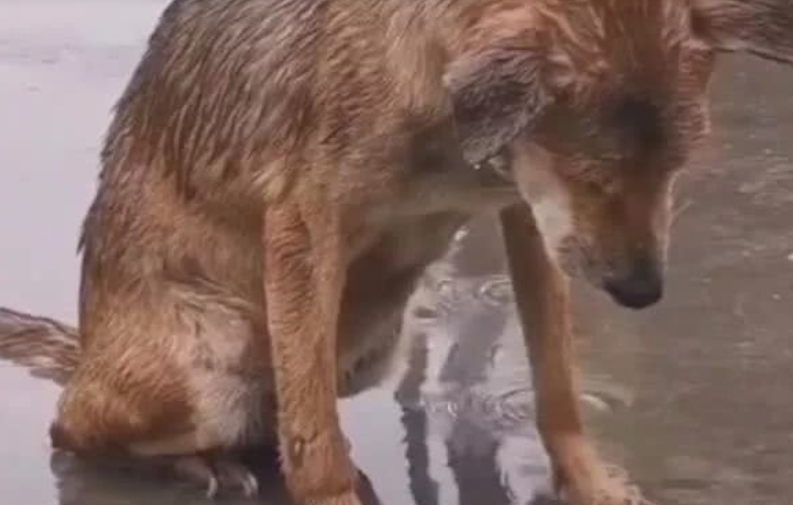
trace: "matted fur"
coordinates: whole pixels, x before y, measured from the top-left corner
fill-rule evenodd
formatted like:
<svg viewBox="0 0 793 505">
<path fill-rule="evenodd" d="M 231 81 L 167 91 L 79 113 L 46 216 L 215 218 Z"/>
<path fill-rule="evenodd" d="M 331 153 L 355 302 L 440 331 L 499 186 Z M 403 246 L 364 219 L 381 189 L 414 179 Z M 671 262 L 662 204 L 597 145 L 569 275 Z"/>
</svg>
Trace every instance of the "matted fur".
<svg viewBox="0 0 793 505">
<path fill-rule="evenodd" d="M 99 188 L 83 225 L 79 333 L 53 322 L 7 312 L 0 313 L 0 356 L 49 374 L 66 385 L 51 432 L 53 444 L 88 457 L 110 453 L 149 458 L 171 457 L 217 484 L 212 470 L 234 468 L 245 491 L 255 490 L 251 477 L 229 461 L 237 450 L 278 440 L 286 479 L 297 500 L 307 505 L 357 505 L 356 473 L 337 414 L 336 397 L 374 386 L 396 355 L 403 309 L 425 267 L 443 255 L 457 230 L 476 214 L 500 215 L 513 286 L 535 374 L 539 430 L 554 467 L 556 485 L 573 505 L 623 505 L 641 498 L 607 473 L 584 431 L 576 402 L 567 275 L 581 276 L 628 307 L 642 308 L 661 298 L 673 181 L 708 130 L 707 88 L 718 52 L 742 50 L 787 63 L 793 61 L 793 9 L 787 0 L 174 0 L 164 13 L 118 106 L 104 146 Z"/>
</svg>

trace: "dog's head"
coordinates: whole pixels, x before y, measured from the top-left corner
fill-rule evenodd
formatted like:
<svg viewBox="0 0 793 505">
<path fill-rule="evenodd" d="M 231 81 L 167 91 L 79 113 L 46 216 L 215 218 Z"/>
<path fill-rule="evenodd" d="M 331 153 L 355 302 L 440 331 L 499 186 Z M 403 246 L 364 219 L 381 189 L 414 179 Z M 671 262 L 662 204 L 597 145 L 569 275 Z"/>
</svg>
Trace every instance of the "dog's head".
<svg viewBox="0 0 793 505">
<path fill-rule="evenodd" d="M 480 163 L 507 147 L 513 152 L 513 173 L 523 197 L 531 207 L 550 254 L 565 271 L 608 291 L 620 304 L 640 309 L 661 299 L 673 184 L 689 157 L 710 127 L 706 92 L 718 52 L 741 50 L 779 61 L 793 62 L 793 3 L 789 0 L 534 0 L 521 15 L 503 16 L 488 28 L 496 37 L 484 35 L 482 40 L 490 40 L 450 65 L 446 77 L 465 158 L 471 163 Z"/>
</svg>

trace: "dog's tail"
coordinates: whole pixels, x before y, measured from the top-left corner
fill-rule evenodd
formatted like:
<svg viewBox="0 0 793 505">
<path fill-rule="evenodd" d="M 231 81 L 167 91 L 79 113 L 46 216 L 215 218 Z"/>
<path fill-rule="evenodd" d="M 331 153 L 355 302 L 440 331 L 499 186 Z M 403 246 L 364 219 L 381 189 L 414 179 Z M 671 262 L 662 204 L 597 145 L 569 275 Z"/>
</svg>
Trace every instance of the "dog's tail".
<svg viewBox="0 0 793 505">
<path fill-rule="evenodd" d="M 0 308 L 0 359 L 28 368 L 33 376 L 49 379 L 60 385 L 64 385 L 74 372 L 78 363 L 81 352 L 77 329 L 47 318 L 34 316 Z"/>
</svg>

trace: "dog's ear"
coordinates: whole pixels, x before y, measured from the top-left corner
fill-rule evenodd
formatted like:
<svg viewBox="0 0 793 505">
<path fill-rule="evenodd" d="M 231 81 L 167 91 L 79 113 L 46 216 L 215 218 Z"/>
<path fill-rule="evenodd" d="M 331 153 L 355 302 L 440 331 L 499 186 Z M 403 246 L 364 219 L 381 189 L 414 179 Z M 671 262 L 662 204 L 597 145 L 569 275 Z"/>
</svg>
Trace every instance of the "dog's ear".
<svg viewBox="0 0 793 505">
<path fill-rule="evenodd" d="M 532 47 L 493 47 L 464 57 L 450 65 L 444 77 L 444 81 L 451 98 L 453 113 L 464 157 L 468 163 L 477 164 L 496 154 L 519 135 L 531 127 L 552 99 L 542 80 L 542 64 L 537 52 Z"/>
<path fill-rule="evenodd" d="M 710 47 L 718 51 L 751 53 L 766 59 L 793 64 L 793 0 L 691 0 L 692 9 L 692 22 L 695 35 Z"/>
</svg>

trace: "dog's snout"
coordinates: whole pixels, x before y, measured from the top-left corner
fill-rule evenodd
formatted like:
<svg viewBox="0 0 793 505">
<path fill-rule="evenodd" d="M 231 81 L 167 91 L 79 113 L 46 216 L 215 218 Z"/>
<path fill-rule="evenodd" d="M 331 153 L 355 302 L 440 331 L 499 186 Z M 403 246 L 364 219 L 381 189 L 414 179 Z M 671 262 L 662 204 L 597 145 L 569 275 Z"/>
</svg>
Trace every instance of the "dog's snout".
<svg viewBox="0 0 793 505">
<path fill-rule="evenodd" d="M 660 301 L 663 295 L 663 278 L 660 267 L 657 262 L 649 260 L 640 260 L 635 263 L 626 275 L 606 280 L 605 289 L 620 305 L 635 309 L 643 309 Z"/>
</svg>

